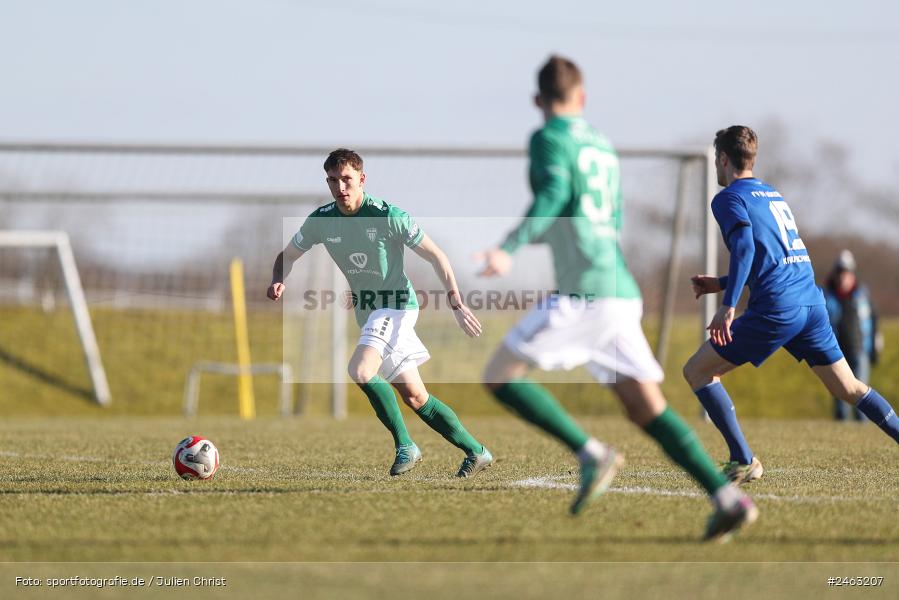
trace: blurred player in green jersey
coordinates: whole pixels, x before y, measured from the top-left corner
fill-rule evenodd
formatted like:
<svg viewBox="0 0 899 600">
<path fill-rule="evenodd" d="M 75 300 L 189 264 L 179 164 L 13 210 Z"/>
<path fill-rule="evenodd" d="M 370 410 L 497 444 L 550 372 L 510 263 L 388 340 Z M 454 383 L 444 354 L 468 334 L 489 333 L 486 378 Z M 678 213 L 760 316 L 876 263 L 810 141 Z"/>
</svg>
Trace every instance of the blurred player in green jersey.
<svg viewBox="0 0 899 600">
<path fill-rule="evenodd" d="M 267 293 L 269 299 L 278 300 L 284 292 L 284 282 L 294 262 L 316 244 L 322 244 L 345 276 L 350 286 L 357 321 L 363 331 L 348 366 L 349 375 L 367 396 L 378 417 L 393 436 L 396 452 L 390 475 L 397 475 L 411 470 L 421 459 L 421 452 L 408 433 L 390 383 L 398 391 L 403 400 L 423 421 L 466 454 L 457 473 L 457 477 L 471 477 L 492 463 L 491 453 L 467 432 L 452 409 L 428 393 L 417 368 L 431 357 L 414 330 L 419 310 L 414 288 L 403 270 L 403 250 L 407 247 L 431 264 L 447 291 L 449 304 L 459 327 L 472 338 L 480 335 L 482 325 L 462 301 L 449 259 L 406 212 L 366 193 L 362 158 L 352 150 L 338 149 L 330 154 L 324 164 L 327 182 L 334 201 L 313 211 L 274 262 L 272 282 Z"/>
<path fill-rule="evenodd" d="M 509 233 L 499 247 L 484 252 L 483 277 L 504 275 L 511 267 L 511 255 L 523 244 L 542 243 L 550 245 L 559 293 L 534 308 L 507 335 L 486 368 L 483 379 L 490 392 L 505 405 L 567 446 L 576 455 L 580 465 L 580 487 L 570 509 L 575 515 L 608 488 L 623 460 L 622 454 L 587 434 L 544 387 L 527 378 L 529 369 L 559 370 L 585 365 L 595 380 L 610 385 L 621 401 L 630 419 L 658 442 L 667 454 L 707 490 L 715 507 L 707 527 L 705 539 L 720 539 L 758 516 L 752 501 L 722 476 L 692 431 L 669 406 L 658 385 L 664 375 L 649 346 L 641 328 L 642 302 L 639 289 L 626 265 L 618 243 L 621 220 L 620 162 L 610 142 L 581 117 L 585 99 L 581 73 L 575 63 L 555 55 L 539 70 L 536 103 L 546 122 L 531 138 L 529 178 L 534 198 L 522 222 Z"/>
</svg>

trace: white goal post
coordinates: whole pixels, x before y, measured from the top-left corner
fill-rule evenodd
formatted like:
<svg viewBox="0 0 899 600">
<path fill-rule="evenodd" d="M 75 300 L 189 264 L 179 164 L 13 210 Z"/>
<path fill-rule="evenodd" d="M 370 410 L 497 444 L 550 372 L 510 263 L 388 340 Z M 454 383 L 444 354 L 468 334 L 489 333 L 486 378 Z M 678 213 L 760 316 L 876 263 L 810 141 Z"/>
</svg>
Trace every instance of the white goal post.
<svg viewBox="0 0 899 600">
<path fill-rule="evenodd" d="M 701 257 L 705 273 L 713 274 L 717 272 L 718 252 L 717 231 L 711 209 L 711 203 L 716 193 L 717 185 L 714 147 L 710 146 L 705 148 L 691 148 L 663 150 L 656 148 L 626 148 L 618 150 L 619 156 L 636 158 L 665 157 L 678 160 L 680 164 L 678 175 L 676 202 L 672 223 L 671 245 L 660 320 L 660 329 L 656 352 L 657 358 L 664 368 L 669 345 L 674 306 L 675 288 L 681 275 L 679 271 L 681 251 L 685 228 L 684 217 L 689 201 L 686 191 L 686 167 L 689 161 L 697 161 L 702 167 L 702 195 L 704 199 L 704 208 L 702 212 L 702 227 L 703 233 Z M 709 335 L 706 327 L 716 313 L 718 300 L 714 294 L 706 294 L 702 299 L 700 334 L 702 339 L 708 339 Z"/>
<path fill-rule="evenodd" d="M 160 334 L 115 346 L 125 362 L 150 352 L 162 358 L 151 367 L 188 370 L 201 358 L 229 363 L 229 355 L 206 356 L 206 348 L 219 343 L 216 323 L 229 299 L 216 269 L 237 255 L 247 263 L 248 288 L 257 291 L 249 299 L 255 345 L 263 349 L 284 343 L 283 329 L 275 326 L 284 316 L 260 292 L 268 286 L 272 259 L 286 239 L 272 243 L 274 226 L 330 200 L 322 179 L 321 161 L 334 147 L 261 145 L 13 142 L 0 142 L 0 229 L 0 246 L 56 247 L 98 403 L 109 403 L 109 390 L 66 233 L 36 230 L 65 229 L 76 240 L 83 265 L 80 277 L 90 297 L 102 298 L 104 312 L 140 309 L 128 315 L 129 322 L 152 323 L 146 330 Z M 676 291 L 686 298 L 684 260 L 709 273 L 717 272 L 718 235 L 709 202 L 717 190 L 713 149 L 703 145 L 674 147 L 619 147 L 627 199 L 625 253 L 654 310 L 661 304 L 656 352 L 664 368 L 674 320 Z M 355 148 L 372 168 L 372 183 L 393 201 L 446 228 L 445 241 L 459 252 L 468 251 L 464 226 L 453 229 L 448 218 L 519 219 L 530 194 L 526 184 L 527 149 L 520 147 L 362 147 Z M 307 311 L 296 329 L 302 337 L 293 371 L 298 383 L 310 383 L 301 393 L 304 403 L 328 396 L 332 416 L 340 418 L 347 414 L 346 358 L 352 342 L 346 311 Z M 452 356 L 466 355 L 456 331 L 435 321 L 432 349 L 445 353 L 431 363 L 432 382 L 457 382 Z M 323 251 L 304 260 L 303 278 L 292 288 L 340 291 L 345 280 Z M 180 385 L 159 390 L 152 369 L 137 367 L 135 376 L 145 385 L 138 393 L 181 397 Z M 702 300 L 701 335 L 715 311 L 717 297 L 707 294 Z M 551 282 L 549 261 L 540 264 L 543 283 L 527 283 L 536 290 Z M 199 330 L 181 326 L 192 314 L 204 325 Z M 176 356 L 164 351 L 168 344 L 184 344 L 184 352 Z M 422 268 L 416 275 L 426 282 L 431 274 Z M 420 202 L 423 189 L 428 189 L 427 202 Z M 115 385 L 117 372 L 109 372 Z"/>
<path fill-rule="evenodd" d="M 18 230 L 16 231 L 0 231 L 0 248 L 42 248 L 55 249 L 59 260 L 66 291 L 73 314 L 78 335 L 92 383 L 95 401 L 102 406 L 108 406 L 111 402 L 111 396 L 107 378 L 101 359 L 100 353 L 68 234 L 63 231 L 36 231 Z"/>
</svg>

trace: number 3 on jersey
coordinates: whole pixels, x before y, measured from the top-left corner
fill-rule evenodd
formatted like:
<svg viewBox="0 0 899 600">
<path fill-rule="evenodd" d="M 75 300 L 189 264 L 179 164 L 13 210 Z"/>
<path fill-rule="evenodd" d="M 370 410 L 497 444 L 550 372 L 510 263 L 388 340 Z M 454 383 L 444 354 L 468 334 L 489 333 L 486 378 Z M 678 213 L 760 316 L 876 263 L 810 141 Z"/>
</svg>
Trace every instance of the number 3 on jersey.
<svg viewBox="0 0 899 600">
<path fill-rule="evenodd" d="M 777 223 L 781 236 L 784 248 L 787 253 L 806 249 L 804 243 L 799 236 L 798 228 L 792 213 L 789 208 L 788 204 L 784 201 L 770 201 L 769 208 Z"/>
<path fill-rule="evenodd" d="M 617 233 L 612 220 L 614 209 L 614 204 L 619 193 L 620 181 L 620 173 L 618 167 L 618 160 L 615 155 L 592 146 L 587 146 L 580 149 L 577 160 L 580 173 L 584 176 L 587 191 L 580 196 L 580 208 L 592 225 L 594 234 L 598 237 L 615 237 Z"/>
</svg>

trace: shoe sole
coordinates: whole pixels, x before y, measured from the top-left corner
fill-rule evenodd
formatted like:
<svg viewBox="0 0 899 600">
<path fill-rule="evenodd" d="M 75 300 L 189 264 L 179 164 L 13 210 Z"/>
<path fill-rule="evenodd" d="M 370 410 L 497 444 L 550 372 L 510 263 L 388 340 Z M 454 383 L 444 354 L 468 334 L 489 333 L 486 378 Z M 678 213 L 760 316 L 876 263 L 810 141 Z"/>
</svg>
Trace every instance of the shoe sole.
<svg viewBox="0 0 899 600">
<path fill-rule="evenodd" d="M 704 541 L 712 543 L 722 544 L 730 541 L 735 533 L 742 528 L 751 525 L 758 519 L 759 513 L 758 509 L 753 503 L 742 518 L 736 521 L 728 528 L 713 536 L 705 538 Z"/>
<path fill-rule="evenodd" d="M 393 477 L 403 474 L 413 469 L 420 463 L 424 460 L 420 457 L 412 461 L 411 465 L 401 470 L 395 471 L 392 468 L 390 471 L 390 476 Z"/>
<path fill-rule="evenodd" d="M 600 496 L 607 491 L 617 473 L 623 466 L 625 462 L 623 455 L 613 450 L 615 453 L 610 465 L 606 469 L 594 482 L 590 489 L 579 501 L 577 498 L 570 508 L 571 514 L 576 516 L 583 512 L 584 509 Z"/>
<path fill-rule="evenodd" d="M 464 475 L 457 473 L 456 476 L 457 478 L 468 479 L 472 478 L 480 472 L 491 467 L 494 464 L 492 459 L 490 462 L 479 468 L 471 473 L 472 474 Z"/>
</svg>

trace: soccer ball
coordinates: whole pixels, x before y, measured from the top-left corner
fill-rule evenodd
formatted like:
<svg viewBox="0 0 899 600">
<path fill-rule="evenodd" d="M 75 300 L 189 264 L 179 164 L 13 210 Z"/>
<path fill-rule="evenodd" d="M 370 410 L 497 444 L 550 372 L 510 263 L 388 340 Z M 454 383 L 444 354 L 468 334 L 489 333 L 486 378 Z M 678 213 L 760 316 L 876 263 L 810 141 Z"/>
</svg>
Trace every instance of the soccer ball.
<svg viewBox="0 0 899 600">
<path fill-rule="evenodd" d="M 173 462 L 175 470 L 181 478 L 189 480 L 212 478 L 218 470 L 220 465 L 218 450 L 211 441 L 200 436 L 190 436 L 180 441 L 173 452 Z"/>
</svg>

